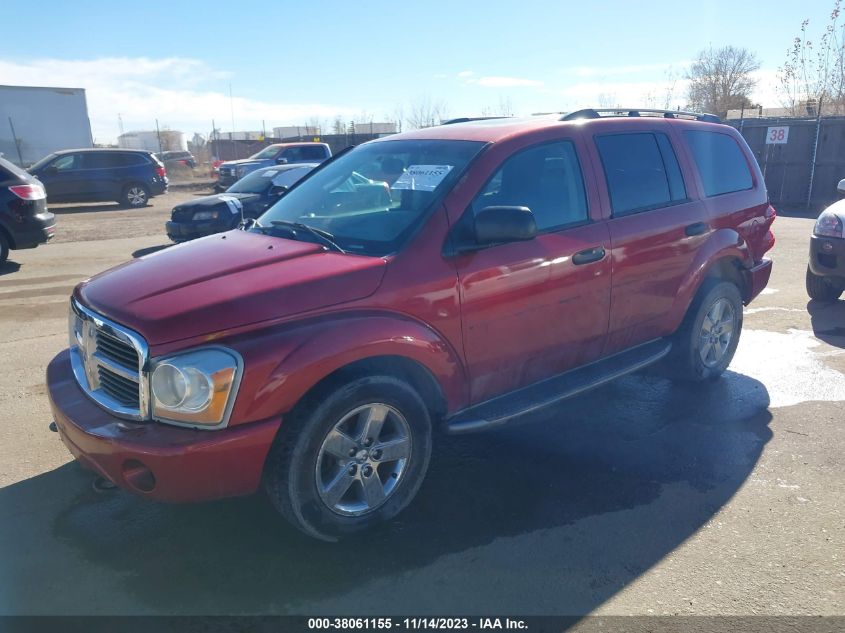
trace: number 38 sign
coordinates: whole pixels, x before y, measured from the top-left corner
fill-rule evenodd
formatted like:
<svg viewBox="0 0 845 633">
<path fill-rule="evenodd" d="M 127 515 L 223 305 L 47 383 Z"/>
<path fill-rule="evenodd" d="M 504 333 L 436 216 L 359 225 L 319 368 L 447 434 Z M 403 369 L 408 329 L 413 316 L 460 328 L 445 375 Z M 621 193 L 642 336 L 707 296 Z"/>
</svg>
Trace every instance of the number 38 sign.
<svg viewBox="0 0 845 633">
<path fill-rule="evenodd" d="M 779 126 L 775 127 L 768 127 L 766 139 L 766 144 L 785 144 L 788 142 L 789 128 L 788 126 Z"/>
</svg>

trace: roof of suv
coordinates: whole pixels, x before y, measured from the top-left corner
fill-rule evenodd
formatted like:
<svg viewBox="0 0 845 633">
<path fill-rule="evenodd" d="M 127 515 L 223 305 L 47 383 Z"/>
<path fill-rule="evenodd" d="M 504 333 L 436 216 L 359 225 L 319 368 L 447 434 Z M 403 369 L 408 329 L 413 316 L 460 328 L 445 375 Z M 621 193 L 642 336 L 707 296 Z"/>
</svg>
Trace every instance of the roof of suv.
<svg viewBox="0 0 845 633">
<path fill-rule="evenodd" d="M 115 148 L 80 148 L 76 149 L 57 150 L 51 154 L 60 155 L 70 153 L 81 153 L 104 152 L 138 153 L 143 154 L 153 154 L 150 151 L 137 149 Z"/>
<path fill-rule="evenodd" d="M 527 117 L 509 117 L 473 120 L 430 127 L 382 138 L 370 142 L 381 142 L 398 139 L 419 139 L 464 140 L 488 142 L 496 142 L 507 138 L 542 129 L 576 125 L 581 126 L 587 125 L 601 127 L 611 122 L 617 124 L 622 121 L 634 127 L 644 126 L 685 125 L 712 125 L 716 123 L 659 116 L 607 116 L 562 120 L 562 113 L 554 113 Z"/>
</svg>

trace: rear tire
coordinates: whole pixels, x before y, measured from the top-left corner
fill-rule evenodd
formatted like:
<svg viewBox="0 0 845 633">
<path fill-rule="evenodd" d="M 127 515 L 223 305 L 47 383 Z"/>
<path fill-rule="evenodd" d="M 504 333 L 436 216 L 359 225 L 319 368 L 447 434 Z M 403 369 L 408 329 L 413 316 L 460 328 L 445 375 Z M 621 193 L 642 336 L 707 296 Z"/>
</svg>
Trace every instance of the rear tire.
<svg viewBox="0 0 845 633">
<path fill-rule="evenodd" d="M 676 335 L 672 353 L 671 376 L 674 380 L 689 382 L 718 379 L 731 362 L 740 338 L 743 317 L 741 296 L 738 288 L 732 283 L 718 279 L 704 281 L 698 292 L 681 327 Z"/>
<path fill-rule="evenodd" d="M 0 264 L 4 263 L 8 258 L 10 250 L 10 243 L 3 230 L 0 230 Z"/>
<path fill-rule="evenodd" d="M 318 539 L 332 541 L 390 519 L 400 512 L 415 496 L 427 471 L 431 450 L 432 425 L 429 413 L 421 398 L 410 385 L 394 377 L 378 375 L 355 378 L 345 383 L 334 383 L 307 396 L 284 422 L 267 459 L 264 475 L 265 490 L 276 509 L 299 530 Z"/>
<path fill-rule="evenodd" d="M 140 208 L 145 206 L 149 203 L 150 194 L 149 190 L 145 185 L 138 183 L 133 183 L 126 186 L 123 191 L 120 201 L 121 205 L 128 208 Z"/>
<path fill-rule="evenodd" d="M 823 302 L 832 302 L 838 300 L 844 290 L 842 281 L 822 276 L 815 275 L 808 266 L 806 273 L 806 288 L 808 295 L 811 299 Z"/>
</svg>

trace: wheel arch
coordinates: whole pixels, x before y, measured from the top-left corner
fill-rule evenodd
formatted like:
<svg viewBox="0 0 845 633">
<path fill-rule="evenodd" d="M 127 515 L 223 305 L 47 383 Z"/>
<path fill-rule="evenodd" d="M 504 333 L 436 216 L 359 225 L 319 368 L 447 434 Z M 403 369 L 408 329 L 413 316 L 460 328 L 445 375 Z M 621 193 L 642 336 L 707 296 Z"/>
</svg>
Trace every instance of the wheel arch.
<svg viewBox="0 0 845 633">
<path fill-rule="evenodd" d="M 750 298 L 751 284 L 747 271 L 753 266 L 753 258 L 747 245 L 740 235 L 733 229 L 721 229 L 714 232 L 708 240 L 700 249 L 679 288 L 670 315 L 670 321 L 672 332 L 680 326 L 703 283 L 710 279 L 723 279 L 736 285 L 745 304 Z"/>
</svg>

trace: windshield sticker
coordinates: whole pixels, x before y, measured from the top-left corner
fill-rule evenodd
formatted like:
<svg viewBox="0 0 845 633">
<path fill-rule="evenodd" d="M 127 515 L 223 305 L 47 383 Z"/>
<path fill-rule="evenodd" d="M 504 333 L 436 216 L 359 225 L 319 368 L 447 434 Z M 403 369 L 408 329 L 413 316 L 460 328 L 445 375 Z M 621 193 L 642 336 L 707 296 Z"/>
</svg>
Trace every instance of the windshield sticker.
<svg viewBox="0 0 845 633">
<path fill-rule="evenodd" d="M 454 167 L 451 165 L 411 165 L 407 169 L 392 185 L 392 189 L 397 190 L 404 190 L 433 191 L 443 180 Z"/>
<path fill-rule="evenodd" d="M 231 196 L 220 196 L 220 200 L 224 201 L 227 205 L 231 213 L 236 215 L 241 213 L 242 205 L 239 199 Z"/>
</svg>

